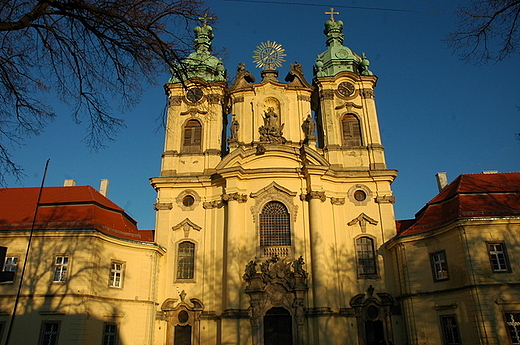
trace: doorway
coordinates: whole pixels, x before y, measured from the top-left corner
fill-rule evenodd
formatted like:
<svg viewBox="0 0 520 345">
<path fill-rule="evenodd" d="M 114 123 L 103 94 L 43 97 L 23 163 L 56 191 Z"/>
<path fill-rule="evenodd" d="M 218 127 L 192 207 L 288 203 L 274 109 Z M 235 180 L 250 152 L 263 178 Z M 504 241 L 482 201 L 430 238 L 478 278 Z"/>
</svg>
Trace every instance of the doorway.
<svg viewBox="0 0 520 345">
<path fill-rule="evenodd" d="M 292 317 L 287 309 L 280 307 L 276 307 L 269 310 L 264 317 L 264 345 L 277 345 L 281 344 L 286 345 L 293 345 Z"/>
</svg>

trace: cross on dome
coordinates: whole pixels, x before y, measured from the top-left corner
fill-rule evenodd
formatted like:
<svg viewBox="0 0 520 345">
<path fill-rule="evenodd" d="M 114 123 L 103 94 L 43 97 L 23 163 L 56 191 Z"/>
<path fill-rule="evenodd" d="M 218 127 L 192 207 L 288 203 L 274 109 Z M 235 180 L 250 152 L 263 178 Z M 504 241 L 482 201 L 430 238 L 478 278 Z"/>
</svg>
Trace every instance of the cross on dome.
<svg viewBox="0 0 520 345">
<path fill-rule="evenodd" d="M 336 13 L 332 7 L 331 7 L 329 12 L 325 12 L 325 14 L 330 14 L 330 20 L 334 22 L 335 20 L 334 18 L 334 14 L 340 14 L 340 13 L 336 11 Z"/>
<path fill-rule="evenodd" d="M 204 13 L 204 16 L 202 17 L 198 17 L 198 19 L 203 21 L 203 26 L 207 26 L 207 20 L 210 20 L 215 19 L 207 14 L 209 13 Z"/>
</svg>

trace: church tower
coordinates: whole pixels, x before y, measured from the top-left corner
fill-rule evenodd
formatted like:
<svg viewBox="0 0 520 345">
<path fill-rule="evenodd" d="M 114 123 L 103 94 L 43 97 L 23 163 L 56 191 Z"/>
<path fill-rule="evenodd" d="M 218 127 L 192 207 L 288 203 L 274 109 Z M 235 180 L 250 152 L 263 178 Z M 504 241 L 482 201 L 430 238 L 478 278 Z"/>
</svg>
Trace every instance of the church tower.
<svg viewBox="0 0 520 345">
<path fill-rule="evenodd" d="M 395 234 L 392 192 L 390 186 L 397 172 L 386 167 L 379 131 L 373 90 L 377 79 L 368 68 L 369 61 L 343 45 L 343 22 L 334 20 L 332 9 L 331 18 L 324 24 L 327 50 L 317 57 L 313 83 L 307 81 L 299 64 L 295 61 L 285 79 L 280 82 L 278 70 L 285 54 L 277 42 L 262 43 L 255 52 L 255 62 L 262 70 L 258 82 L 244 64 L 239 64 L 235 78 L 228 84 L 221 60 L 211 55 L 212 28 L 205 24 L 195 29 L 195 51 L 175 71 L 165 88 L 168 96 L 168 110 L 165 145 L 160 176 L 151 179 L 152 186 L 157 190 L 156 242 L 167 250 L 160 262 L 156 339 L 159 344 L 242 344 L 255 345 L 286 344 L 375 344 L 401 341 L 399 310 L 385 265 L 383 244 Z"/>
</svg>

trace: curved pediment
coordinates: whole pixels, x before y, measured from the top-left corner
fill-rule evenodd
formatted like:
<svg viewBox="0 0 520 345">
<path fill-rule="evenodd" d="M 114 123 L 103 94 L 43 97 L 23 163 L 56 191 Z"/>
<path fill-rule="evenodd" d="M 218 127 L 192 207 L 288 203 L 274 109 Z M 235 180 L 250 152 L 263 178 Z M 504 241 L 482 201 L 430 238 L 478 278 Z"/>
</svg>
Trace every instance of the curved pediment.
<svg viewBox="0 0 520 345">
<path fill-rule="evenodd" d="M 305 146 L 300 147 L 285 145 L 264 145 L 261 150 L 254 148 L 245 149 L 242 147 L 236 149 L 222 159 L 215 169 L 220 173 L 224 173 L 227 170 L 253 171 L 257 169 L 262 169 L 265 173 L 271 169 L 300 169 L 307 165 L 316 166 L 322 166 L 328 168 L 330 165 L 327 160 L 316 151 Z"/>
</svg>

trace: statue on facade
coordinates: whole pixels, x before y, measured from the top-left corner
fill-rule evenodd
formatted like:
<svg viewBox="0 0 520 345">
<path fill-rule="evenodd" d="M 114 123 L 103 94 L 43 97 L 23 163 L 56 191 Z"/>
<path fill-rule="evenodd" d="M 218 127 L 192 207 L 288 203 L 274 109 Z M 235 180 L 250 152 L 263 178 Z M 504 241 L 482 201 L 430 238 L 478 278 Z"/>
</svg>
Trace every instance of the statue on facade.
<svg viewBox="0 0 520 345">
<path fill-rule="evenodd" d="M 283 136 L 283 129 L 284 125 L 279 125 L 278 114 L 275 112 L 273 107 L 269 107 L 264 113 L 264 125 L 259 128 L 260 137 L 260 141 L 266 143 L 285 144 L 286 140 Z"/>
<path fill-rule="evenodd" d="M 315 140 L 316 136 L 314 135 L 315 127 L 315 123 L 310 114 L 309 114 L 302 124 L 302 129 L 304 133 L 306 141 L 311 140 Z"/>
<path fill-rule="evenodd" d="M 230 133 L 231 135 L 229 139 L 228 138 L 228 142 L 237 141 L 238 139 L 239 123 L 236 119 L 236 115 L 234 114 L 233 113 L 230 129 Z"/>
</svg>

